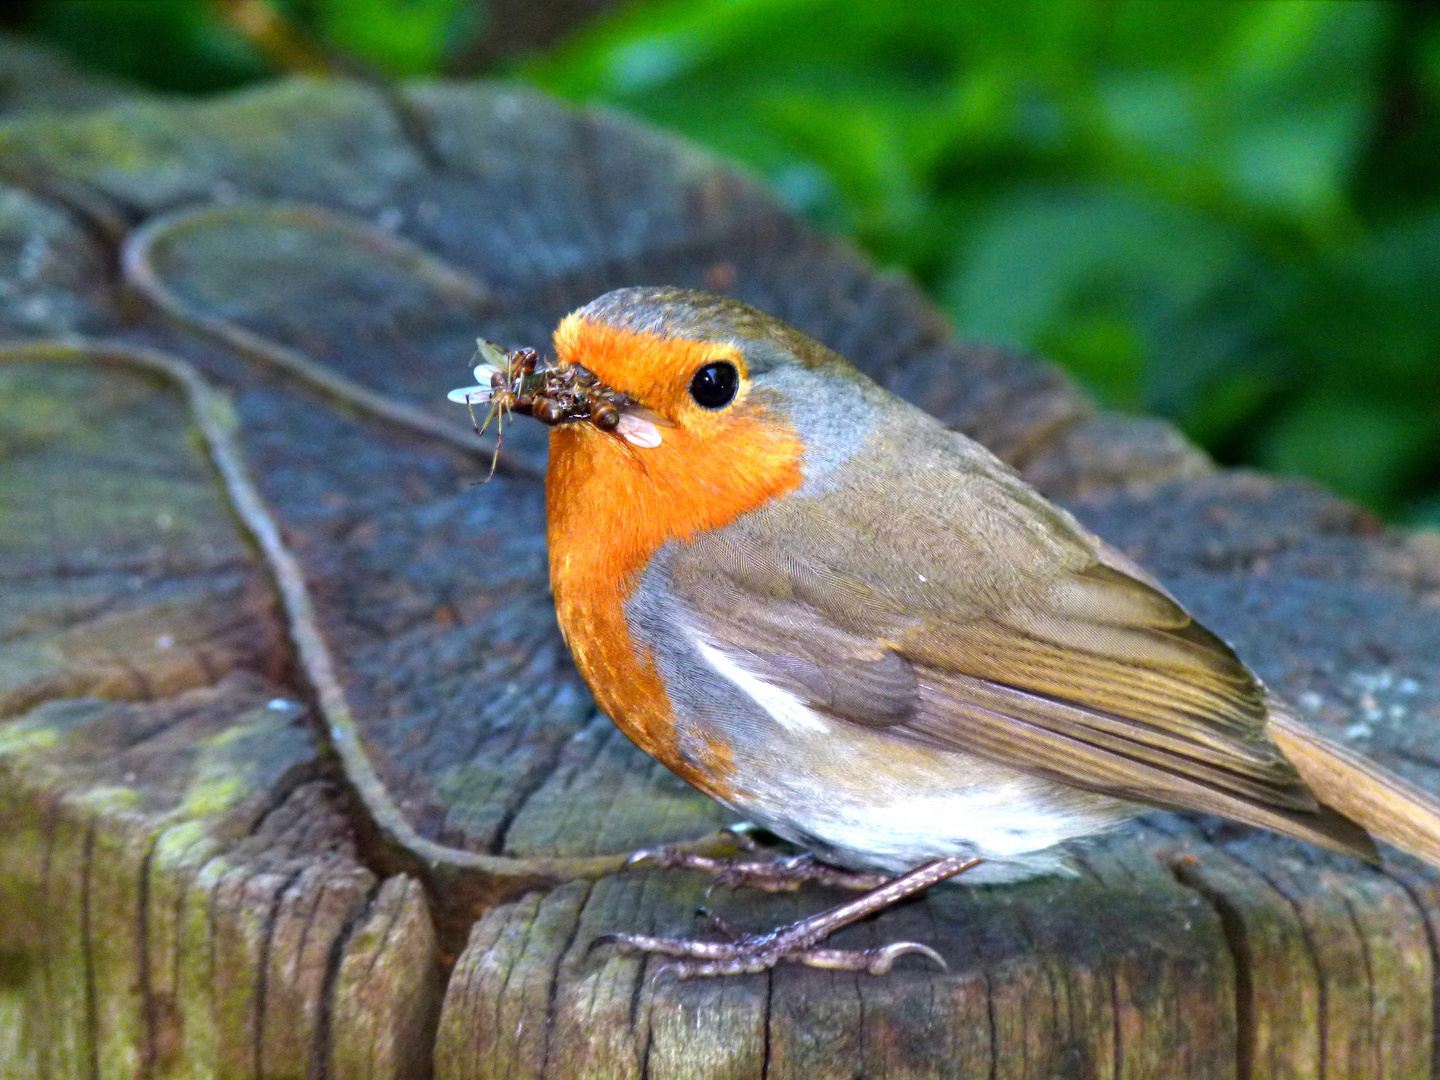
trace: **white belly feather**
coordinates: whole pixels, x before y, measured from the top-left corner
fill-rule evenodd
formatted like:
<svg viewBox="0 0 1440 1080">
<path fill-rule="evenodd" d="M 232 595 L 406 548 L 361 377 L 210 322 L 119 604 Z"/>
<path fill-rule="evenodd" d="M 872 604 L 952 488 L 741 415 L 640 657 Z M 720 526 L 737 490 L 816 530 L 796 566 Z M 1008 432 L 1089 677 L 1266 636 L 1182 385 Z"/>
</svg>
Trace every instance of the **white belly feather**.
<svg viewBox="0 0 1440 1080">
<path fill-rule="evenodd" d="M 960 752 L 941 750 L 898 739 L 883 730 L 826 717 L 789 690 L 764 679 L 719 648 L 697 637 L 695 649 L 711 669 L 745 695 L 771 722 L 751 753 L 743 741 L 733 745 L 735 772 L 729 779 L 736 792 L 728 802 L 748 819 L 830 861 L 858 868 L 902 872 L 933 858 L 952 855 L 980 856 L 987 861 L 965 877 L 972 882 L 1013 880 L 1063 869 L 1064 857 L 1055 846 L 1104 829 L 1132 816 L 1140 808 L 1117 800 L 1105 799 Z"/>
</svg>

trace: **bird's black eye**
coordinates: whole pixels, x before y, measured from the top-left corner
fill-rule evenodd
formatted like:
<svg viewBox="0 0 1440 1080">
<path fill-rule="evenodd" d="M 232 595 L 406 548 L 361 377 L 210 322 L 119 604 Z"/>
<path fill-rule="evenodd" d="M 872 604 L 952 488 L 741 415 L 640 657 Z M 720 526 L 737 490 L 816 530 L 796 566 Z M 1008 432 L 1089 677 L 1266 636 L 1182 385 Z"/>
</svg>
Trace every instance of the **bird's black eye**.
<svg viewBox="0 0 1440 1080">
<path fill-rule="evenodd" d="M 734 399 L 739 386 L 739 372 L 732 363 L 720 361 L 707 364 L 699 369 L 692 379 L 689 388 L 692 398 L 701 406 L 708 409 L 721 409 Z"/>
</svg>

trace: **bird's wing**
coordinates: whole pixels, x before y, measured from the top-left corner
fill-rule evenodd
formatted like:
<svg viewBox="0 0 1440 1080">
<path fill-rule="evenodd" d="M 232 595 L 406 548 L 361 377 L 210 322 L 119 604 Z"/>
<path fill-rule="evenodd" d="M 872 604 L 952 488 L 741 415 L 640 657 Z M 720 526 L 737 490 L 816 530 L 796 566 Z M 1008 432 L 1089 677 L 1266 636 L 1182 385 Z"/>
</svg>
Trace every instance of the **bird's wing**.
<svg viewBox="0 0 1440 1080">
<path fill-rule="evenodd" d="M 708 641 L 749 672 L 798 694 L 807 704 L 848 721 L 885 728 L 896 737 L 971 753 L 1085 789 L 1172 808 L 1215 813 L 1368 856 L 1374 852 L 1361 830 L 1321 806 L 1266 731 L 1266 692 L 1228 646 L 1193 620 L 1161 587 L 995 464 L 982 460 L 953 475 L 942 472 L 930 490 L 882 474 L 848 485 L 846 490 L 760 510 L 736 525 L 676 547 L 671 582 Z"/>
</svg>

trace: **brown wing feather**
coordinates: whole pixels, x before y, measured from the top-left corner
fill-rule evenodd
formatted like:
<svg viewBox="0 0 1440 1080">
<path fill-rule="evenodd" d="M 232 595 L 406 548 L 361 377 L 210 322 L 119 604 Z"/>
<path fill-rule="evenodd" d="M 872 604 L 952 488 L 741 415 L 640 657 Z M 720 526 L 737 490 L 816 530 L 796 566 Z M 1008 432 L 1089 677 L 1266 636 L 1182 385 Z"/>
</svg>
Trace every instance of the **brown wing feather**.
<svg viewBox="0 0 1440 1080">
<path fill-rule="evenodd" d="M 1086 590 L 1061 589 L 1056 607 L 1042 614 L 1009 612 L 961 625 L 930 623 L 906 637 L 900 653 L 940 677 L 951 693 L 1001 714 L 1014 710 L 1030 732 L 1045 731 L 1120 759 L 1138 761 L 1270 805 L 1310 811 L 1317 805 L 1297 772 L 1266 733 L 1264 690 L 1225 644 L 1189 618 L 1174 600 L 1097 562 L 1074 577 L 1088 582 Z M 938 715 L 918 718 L 933 739 L 948 721 Z M 1124 597 L 1104 609 L 1093 597 L 1100 587 Z M 1075 594 L 1085 597 L 1077 612 L 1062 605 Z M 1015 745 L 1040 746 L 1032 736 Z"/>
</svg>

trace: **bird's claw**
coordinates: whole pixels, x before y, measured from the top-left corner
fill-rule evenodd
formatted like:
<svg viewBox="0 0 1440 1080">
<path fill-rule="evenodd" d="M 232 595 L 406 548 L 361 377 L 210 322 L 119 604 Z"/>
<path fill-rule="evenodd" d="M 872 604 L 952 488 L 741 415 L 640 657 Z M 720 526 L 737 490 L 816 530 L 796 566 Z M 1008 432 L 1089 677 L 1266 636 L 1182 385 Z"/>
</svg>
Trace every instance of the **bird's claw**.
<svg viewBox="0 0 1440 1080">
<path fill-rule="evenodd" d="M 707 893 L 717 887 L 732 889 L 745 887 L 771 893 L 794 891 L 808 883 L 861 891 L 873 890 L 891 880 L 887 875 L 844 870 L 821 863 L 807 853 L 791 857 L 766 861 L 731 861 L 714 876 L 707 889 Z"/>
<path fill-rule="evenodd" d="M 808 854 L 767 860 L 741 860 L 709 856 L 681 847 L 663 847 L 636 851 L 626 860 L 625 867 L 650 866 L 696 870 L 713 875 L 705 895 L 717 888 L 750 888 L 770 893 L 795 891 L 807 883 L 863 891 L 877 888 L 892 879 L 884 875 L 844 870 L 821 863 Z"/>
<path fill-rule="evenodd" d="M 889 972 L 898 958 L 912 953 L 930 958 L 943 970 L 949 970 L 942 956 L 931 947 L 920 943 L 904 941 L 866 950 L 818 948 L 803 935 L 780 930 L 769 934 L 745 935 L 733 941 L 717 942 L 633 934 L 608 934 L 592 942 L 614 944 L 623 953 L 655 954 L 677 958 L 657 969 L 654 977 L 690 978 L 764 972 L 783 962 L 819 968 L 883 975 Z"/>
<path fill-rule="evenodd" d="M 723 866 L 732 860 L 705 853 L 716 849 L 754 852 L 759 846 L 750 834 L 754 828 L 743 823 L 725 827 L 698 839 L 660 847 L 636 850 L 630 854 L 623 865 L 627 868 L 637 866 L 653 866 L 707 869 L 712 866 Z"/>
</svg>

